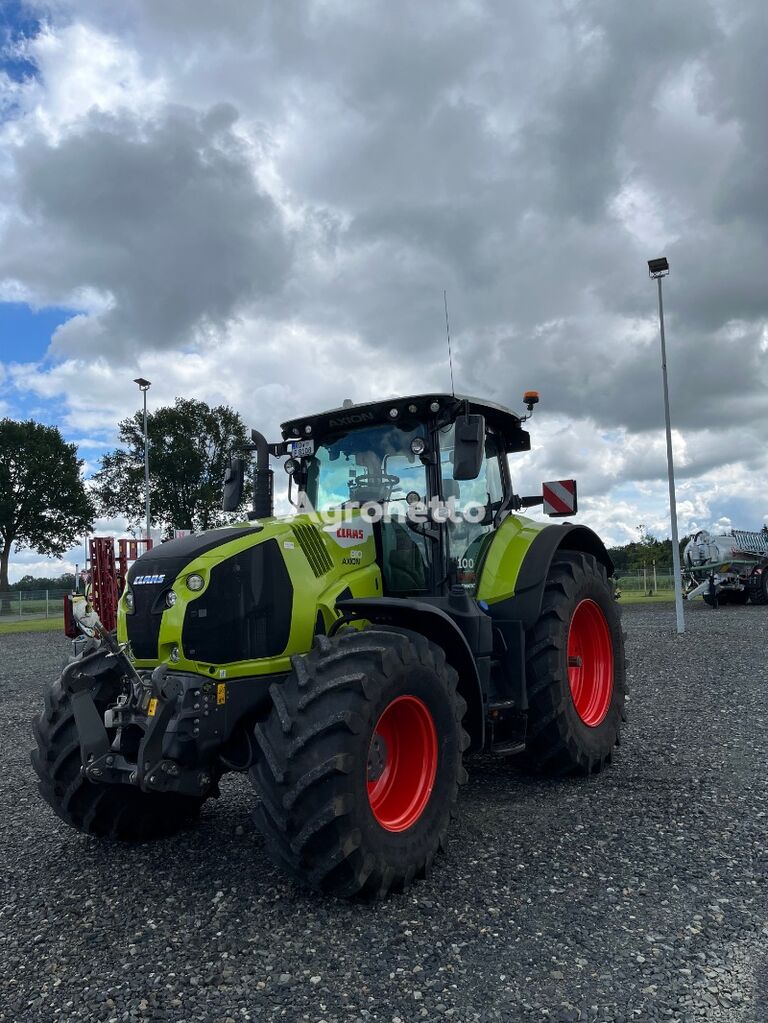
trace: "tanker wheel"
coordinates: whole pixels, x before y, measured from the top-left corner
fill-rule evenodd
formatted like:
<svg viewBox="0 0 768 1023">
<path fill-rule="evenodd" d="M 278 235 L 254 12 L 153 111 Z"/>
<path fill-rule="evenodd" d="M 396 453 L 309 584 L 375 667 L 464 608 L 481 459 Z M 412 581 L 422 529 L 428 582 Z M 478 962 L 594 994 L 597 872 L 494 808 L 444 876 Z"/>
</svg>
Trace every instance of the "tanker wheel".
<svg viewBox="0 0 768 1023">
<path fill-rule="evenodd" d="M 752 574 L 750 578 L 749 598 L 751 603 L 764 605 L 768 603 L 768 564 L 766 566 L 756 570 Z"/>
<path fill-rule="evenodd" d="M 745 589 L 741 590 L 729 590 L 727 603 L 744 606 L 746 604 L 749 598 L 749 590 Z"/>
<path fill-rule="evenodd" d="M 174 834 L 195 821 L 205 800 L 173 794 L 146 793 L 132 786 L 113 784 L 97 785 L 82 777 L 80 746 L 70 700 L 57 679 L 45 692 L 45 709 L 32 723 L 33 733 L 37 744 L 31 755 L 32 764 L 39 778 L 38 790 L 59 817 L 72 827 L 89 835 L 129 841 L 154 839 Z M 108 693 L 97 693 L 96 704 L 102 713 L 113 699 L 114 691 Z"/>
<path fill-rule="evenodd" d="M 341 897 L 386 895 L 390 890 L 404 891 L 414 878 L 426 876 L 438 851 L 443 847 L 460 785 L 466 780 L 461 754 L 470 741 L 461 725 L 467 704 L 457 692 L 458 678 L 441 649 L 415 633 L 374 627 L 361 630 L 346 628 L 332 638 L 321 636 L 307 655 L 292 658 L 293 670 L 284 681 L 270 686 L 272 706 L 266 719 L 256 725 L 255 734 L 261 753 L 250 775 L 260 799 L 255 818 L 273 858 L 301 883 Z"/>
<path fill-rule="evenodd" d="M 558 774 L 588 774 L 600 771 L 611 760 L 614 747 L 619 743 L 626 693 L 623 632 L 605 567 L 591 555 L 573 552 L 558 552 L 550 567 L 546 581 L 540 618 L 527 635 L 527 673 L 529 705 L 527 759 L 538 770 Z"/>
</svg>

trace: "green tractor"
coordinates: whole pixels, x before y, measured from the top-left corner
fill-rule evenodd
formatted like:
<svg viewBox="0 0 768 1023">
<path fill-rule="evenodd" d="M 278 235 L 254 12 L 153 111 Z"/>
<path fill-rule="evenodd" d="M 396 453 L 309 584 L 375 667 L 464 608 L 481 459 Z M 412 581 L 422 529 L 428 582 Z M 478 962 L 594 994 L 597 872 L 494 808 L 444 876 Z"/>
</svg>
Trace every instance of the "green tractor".
<svg viewBox="0 0 768 1023">
<path fill-rule="evenodd" d="M 544 497 L 519 497 L 512 487 L 508 455 L 530 449 L 523 417 L 488 401 L 439 393 L 354 405 L 286 422 L 276 445 L 254 431 L 250 451 L 232 459 L 225 482 L 223 507 L 232 511 L 241 503 L 248 458 L 255 452 L 253 511 L 246 522 L 161 544 L 133 563 L 120 599 L 117 634 L 101 629 L 52 685 L 34 728 L 37 744 L 32 756 L 42 796 L 66 823 L 92 836 L 130 840 L 170 835 L 194 821 L 226 772 L 248 772 L 257 794 L 256 821 L 275 860 L 301 882 L 339 896 L 384 895 L 426 875 L 446 840 L 468 751 L 517 756 L 538 772 L 593 774 L 610 762 L 624 716 L 625 670 L 622 631 L 613 595 L 611 561 L 599 537 L 583 525 L 538 523 L 517 513 L 541 502 L 554 514 L 575 510 L 575 482 L 545 484 Z M 284 457 L 294 515 L 274 517 L 270 457 Z M 529 413 L 539 396 L 526 394 Z"/>
</svg>

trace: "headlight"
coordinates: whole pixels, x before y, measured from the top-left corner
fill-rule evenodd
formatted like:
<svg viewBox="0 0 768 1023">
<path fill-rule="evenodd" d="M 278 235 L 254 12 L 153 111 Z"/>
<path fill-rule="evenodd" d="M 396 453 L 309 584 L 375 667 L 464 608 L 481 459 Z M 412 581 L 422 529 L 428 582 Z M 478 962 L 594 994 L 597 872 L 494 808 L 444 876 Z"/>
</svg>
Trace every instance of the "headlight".
<svg viewBox="0 0 768 1023">
<path fill-rule="evenodd" d="M 424 438 L 420 437 L 416 437 L 411 440 L 410 448 L 413 454 L 420 455 L 425 451 L 426 445 Z"/>
<path fill-rule="evenodd" d="M 296 473 L 300 466 L 299 460 L 295 458 L 288 458 L 284 464 L 284 470 L 288 475 L 292 475 Z"/>
<path fill-rule="evenodd" d="M 165 596 L 165 600 L 166 606 L 170 608 L 174 606 L 177 600 L 177 595 L 174 590 L 169 590 Z"/>
<path fill-rule="evenodd" d="M 126 588 L 123 598 L 124 606 L 127 613 L 132 614 L 135 612 L 135 598 L 132 590 Z"/>
<path fill-rule="evenodd" d="M 193 591 L 199 591 L 203 589 L 205 584 L 204 578 L 199 573 L 193 573 L 186 577 L 186 584 L 189 589 Z"/>
</svg>

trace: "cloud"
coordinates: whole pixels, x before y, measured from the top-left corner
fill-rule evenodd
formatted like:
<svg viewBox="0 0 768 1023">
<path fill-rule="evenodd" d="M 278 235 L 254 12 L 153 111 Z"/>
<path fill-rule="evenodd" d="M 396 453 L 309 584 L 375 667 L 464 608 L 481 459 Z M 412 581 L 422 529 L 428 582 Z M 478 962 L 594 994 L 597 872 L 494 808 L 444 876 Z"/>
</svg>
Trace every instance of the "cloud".
<svg viewBox="0 0 768 1023">
<path fill-rule="evenodd" d="M 135 349 L 179 347 L 193 344 L 204 332 L 223 327 L 245 302 L 279 291 L 290 262 L 290 245 L 274 202 L 258 187 L 242 147 L 232 131 L 238 116 L 231 107 L 220 105 L 198 114 L 182 108 L 167 108 L 161 120 L 139 125 L 126 116 L 90 113 L 80 125 L 55 145 L 40 134 L 29 137 L 15 152 L 19 207 L 5 225 L 0 276 L 18 281 L 38 295 L 69 298 L 85 287 L 109 298 L 105 311 L 76 316 L 55 332 L 52 354 L 89 356 L 104 353 L 123 362 Z"/>
<path fill-rule="evenodd" d="M 752 483 L 768 474 L 763 438 L 768 430 L 767 288 L 768 248 L 766 74 L 760 50 L 768 16 L 759 0 L 655 0 L 640 6 L 589 0 L 510 6 L 502 0 L 461 0 L 435 17 L 433 7 L 405 2 L 327 2 L 304 9 L 285 3 L 126 0 L 124 4 L 41 2 L 31 4 L 45 26 L 24 52 L 38 70 L 34 80 L 13 86 L 13 110 L 0 129 L 0 293 L 80 310 L 56 334 L 47 360 L 12 369 L 19 392 L 62 403 L 68 429 L 103 436 L 138 404 L 131 380 L 138 372 L 154 380 L 150 402 L 171 401 L 178 393 L 231 403 L 256 426 L 353 398 L 444 388 L 448 385 L 442 291 L 448 289 L 457 386 L 516 406 L 523 388 L 541 389 L 537 449 L 521 467 L 547 479 L 577 472 L 587 512 L 614 536 L 650 518 L 663 529 L 666 483 L 656 293 L 644 260 L 665 253 L 673 269 L 665 287 L 670 387 L 682 515 L 687 523 L 738 512 L 760 523 L 768 499 Z"/>
</svg>

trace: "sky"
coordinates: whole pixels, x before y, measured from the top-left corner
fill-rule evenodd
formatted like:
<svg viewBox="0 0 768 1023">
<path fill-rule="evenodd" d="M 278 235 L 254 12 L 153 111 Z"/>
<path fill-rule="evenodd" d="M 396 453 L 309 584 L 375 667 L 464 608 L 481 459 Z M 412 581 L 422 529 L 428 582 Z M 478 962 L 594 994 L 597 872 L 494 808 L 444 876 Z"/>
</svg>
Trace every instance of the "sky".
<svg viewBox="0 0 768 1023">
<path fill-rule="evenodd" d="M 636 538 L 640 523 L 662 537 L 669 529 L 657 298 L 645 261 L 666 254 L 671 266 L 664 293 L 680 530 L 760 527 L 768 518 L 768 121 L 766 117 L 768 7 L 760 0 L 690 0 L 619 5 L 613 0 L 455 0 L 450 4 L 396 0 L 161 0 L 3 0 L 0 9 L 0 414 L 57 424 L 78 446 L 87 477 L 116 440 L 116 423 L 139 407 L 135 376 L 150 378 L 149 407 L 172 402 L 176 395 L 229 404 L 273 439 L 282 419 L 354 401 L 450 388 L 442 291 L 448 291 L 456 388 L 522 410 L 522 391 L 537 388 L 542 400 L 530 425 L 534 449 L 512 462 L 516 490 L 534 494 L 543 479 L 578 478 L 582 521 L 615 545 Z M 12 578 L 52 566 L 28 550 L 15 556 Z M 83 559 L 75 549 L 57 567 Z"/>
</svg>

